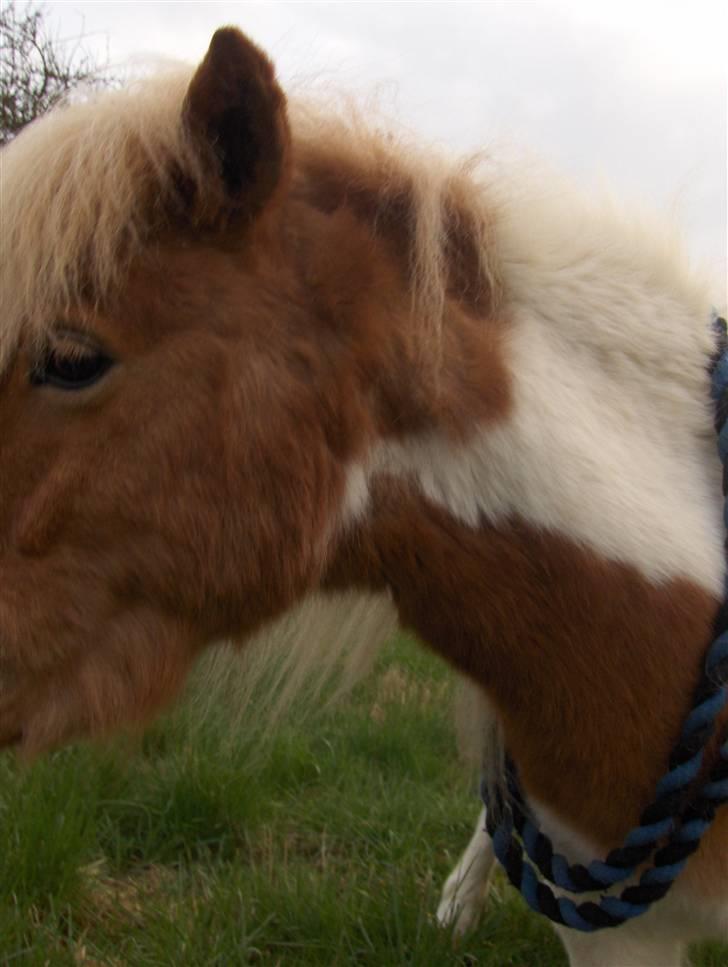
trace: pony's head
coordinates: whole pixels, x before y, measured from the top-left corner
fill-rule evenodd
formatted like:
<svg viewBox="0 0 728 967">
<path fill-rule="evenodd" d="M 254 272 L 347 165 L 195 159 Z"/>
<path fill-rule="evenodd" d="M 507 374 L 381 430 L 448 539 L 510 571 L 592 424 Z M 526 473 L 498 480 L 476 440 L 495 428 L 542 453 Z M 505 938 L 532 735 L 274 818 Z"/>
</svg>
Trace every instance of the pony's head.
<svg viewBox="0 0 728 967">
<path fill-rule="evenodd" d="M 345 464 L 366 430 L 346 392 L 347 334 L 328 298 L 347 299 L 346 287 L 359 281 L 341 225 L 340 266 L 317 265 L 285 220 L 290 205 L 291 151 L 285 100 L 266 56 L 234 30 L 220 30 L 193 78 L 170 76 L 134 91 L 108 94 L 102 101 L 63 108 L 25 131 L 3 154 L 3 309 L 0 362 L 0 741 L 21 741 L 29 751 L 147 715 L 178 688 L 193 657 L 204 644 L 219 636 L 243 636 L 299 598 L 319 581 L 345 496 Z M 336 272 L 341 286 L 318 304 L 302 292 Z"/>
<path fill-rule="evenodd" d="M 224 636 L 241 640 L 320 584 L 337 540 L 363 500 L 358 461 L 375 436 L 401 434 L 441 417 L 458 434 L 456 386 L 432 395 L 414 374 L 439 370 L 443 339 L 433 339 L 431 350 L 414 336 L 411 276 L 424 279 L 415 298 L 437 317 L 447 287 L 462 290 L 471 311 L 489 284 L 478 243 L 486 223 L 472 225 L 458 250 L 476 264 L 451 279 L 426 241 L 439 235 L 430 223 L 422 233 L 409 215 L 416 190 L 439 199 L 447 182 L 452 245 L 465 237 L 456 210 L 458 178 L 404 176 L 387 136 L 362 134 L 354 149 L 347 126 L 301 111 L 294 151 L 286 102 L 267 57 L 236 30 L 222 29 L 195 74 L 173 73 L 56 110 L 24 131 L 3 153 L 2 283 L 4 307 L 0 340 L 0 740 L 33 752 L 74 736 L 108 731 L 122 722 L 145 719 L 176 691 L 201 647 Z M 466 392 L 480 408 L 500 405 L 504 386 L 486 364 L 490 349 L 472 338 L 473 319 L 451 341 L 448 352 L 471 372 L 481 362 L 483 377 L 470 377 Z"/>
</svg>

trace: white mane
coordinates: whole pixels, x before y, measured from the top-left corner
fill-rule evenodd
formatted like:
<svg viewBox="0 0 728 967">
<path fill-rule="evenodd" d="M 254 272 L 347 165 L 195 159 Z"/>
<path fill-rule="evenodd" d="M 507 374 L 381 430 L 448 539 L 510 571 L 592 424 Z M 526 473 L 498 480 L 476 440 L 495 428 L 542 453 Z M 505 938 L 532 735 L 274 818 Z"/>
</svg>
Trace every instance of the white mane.
<svg viewBox="0 0 728 967">
<path fill-rule="evenodd" d="M 424 494 L 471 527 L 483 519 L 498 526 L 517 515 L 535 526 L 561 534 L 607 559 L 632 565 L 655 583 L 685 577 L 721 596 L 724 570 L 720 493 L 720 465 L 716 454 L 707 371 L 715 343 L 706 284 L 690 267 L 673 235 L 553 182 L 546 187 L 508 175 L 484 188 L 497 210 L 493 232 L 507 324 L 506 356 L 513 381 L 513 411 L 507 420 L 478 432 L 465 443 L 453 443 L 435 431 L 405 440 L 382 441 L 354 477 L 356 513 L 366 513 L 367 482 L 381 472 L 415 479 Z"/>
</svg>

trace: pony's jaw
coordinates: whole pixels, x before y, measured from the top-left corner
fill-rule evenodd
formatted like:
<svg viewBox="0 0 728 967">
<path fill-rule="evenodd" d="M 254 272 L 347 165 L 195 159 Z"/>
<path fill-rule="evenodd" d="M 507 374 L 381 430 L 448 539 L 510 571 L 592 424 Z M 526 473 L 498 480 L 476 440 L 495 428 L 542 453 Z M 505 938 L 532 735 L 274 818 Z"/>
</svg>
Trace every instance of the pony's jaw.
<svg viewBox="0 0 728 967">
<path fill-rule="evenodd" d="M 203 646 L 203 642 L 185 622 L 159 614 L 146 607 L 136 607 L 118 616 L 95 643 L 78 643 L 74 655 L 49 666 L 43 673 L 29 673 L 16 665 L 9 665 L 10 677 L 0 694 L 0 745 L 17 745 L 23 755 L 29 758 L 72 739 L 107 734 L 124 726 L 142 724 L 177 694 L 193 661 Z"/>
</svg>

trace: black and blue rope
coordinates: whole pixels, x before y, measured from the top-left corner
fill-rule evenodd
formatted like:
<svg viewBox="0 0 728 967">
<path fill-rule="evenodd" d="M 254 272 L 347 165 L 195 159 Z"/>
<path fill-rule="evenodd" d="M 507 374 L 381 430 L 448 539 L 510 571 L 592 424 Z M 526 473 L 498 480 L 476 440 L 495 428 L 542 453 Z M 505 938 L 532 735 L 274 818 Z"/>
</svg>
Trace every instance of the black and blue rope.
<svg viewBox="0 0 728 967">
<path fill-rule="evenodd" d="M 719 806 L 728 801 L 728 738 L 720 747 L 717 761 L 698 793 L 692 791 L 703 766 L 705 748 L 714 733 L 716 720 L 728 703 L 728 595 L 714 622 L 714 639 L 707 653 L 702 676 L 694 694 L 693 706 L 670 757 L 668 771 L 658 783 L 654 799 L 619 848 L 612 850 L 604 860 L 595 860 L 587 867 L 581 864 L 570 865 L 532 821 L 512 763 L 506 766 L 506 796 L 499 795 L 493 802 L 486 787 L 481 790 L 486 809 L 486 827 L 493 840 L 495 852 L 512 884 L 521 891 L 530 907 L 557 922 L 585 932 L 618 925 L 643 913 L 667 893 L 710 825 Z M 728 495 L 728 334 L 725 321 L 716 317 L 713 322 L 720 348 L 711 366 L 712 390 L 719 452 L 724 470 L 724 496 Z M 575 903 L 571 898 L 555 895 L 548 883 L 574 894 L 606 891 L 629 878 L 652 856 L 651 866 L 641 874 L 638 883 L 623 890 L 618 896 L 601 896 L 598 902 Z M 728 498 L 724 515 L 728 530 Z"/>
<path fill-rule="evenodd" d="M 521 892 L 530 907 L 555 922 L 582 931 L 588 931 L 617 926 L 646 912 L 653 903 L 665 896 L 692 853 L 697 849 L 704 834 L 710 826 L 719 807 L 728 801 L 728 739 L 721 746 L 718 762 L 711 771 L 708 780 L 686 810 L 665 845 L 655 854 L 652 866 L 642 874 L 638 883 L 625 889 L 617 896 L 601 896 L 597 902 L 589 901 L 577 904 L 570 897 L 556 896 L 550 886 L 538 878 L 536 871 L 524 856 L 524 845 L 518 837 L 512 811 L 508 803 L 493 803 L 485 789 L 482 795 L 490 810 L 486 812 L 486 827 L 493 840 L 495 854 L 503 866 L 510 882 Z M 491 820 L 491 811 L 501 818 Z"/>
</svg>

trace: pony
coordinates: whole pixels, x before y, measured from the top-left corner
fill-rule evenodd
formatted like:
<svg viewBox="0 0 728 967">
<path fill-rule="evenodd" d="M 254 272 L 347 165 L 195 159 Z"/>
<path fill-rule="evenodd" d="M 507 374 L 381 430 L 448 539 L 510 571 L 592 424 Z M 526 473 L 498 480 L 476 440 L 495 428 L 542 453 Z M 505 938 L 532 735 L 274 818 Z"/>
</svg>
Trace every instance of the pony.
<svg viewBox="0 0 728 967">
<path fill-rule="evenodd" d="M 707 368 L 715 349 L 706 285 L 662 231 L 557 181 L 482 159 L 453 160 L 419 148 L 350 110 L 285 97 L 268 57 L 234 28 L 223 28 L 195 72 L 175 71 L 55 109 L 3 149 L 0 354 L 0 742 L 31 756 L 64 742 L 146 720 L 178 693 L 191 665 L 210 643 L 226 638 L 242 644 L 314 598 L 350 606 L 351 595 L 367 595 L 362 639 L 396 619 L 471 682 L 480 711 L 473 719 L 486 765 L 497 771 L 507 746 L 545 830 L 572 861 L 600 854 L 621 841 L 648 802 L 689 706 L 724 588 L 720 469 L 715 453 Z M 678 965 L 687 941 L 728 931 L 728 813 L 724 808 L 668 897 L 641 919 L 590 936 L 559 927 L 572 966 Z M 440 919 L 469 921 L 483 893 L 492 853 L 482 825 L 446 887 Z M 285 642 L 294 663 L 316 679 L 324 664 L 313 618 Z M 356 645 L 349 665 L 364 662 Z"/>
</svg>

